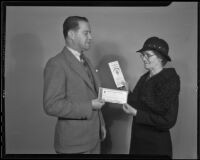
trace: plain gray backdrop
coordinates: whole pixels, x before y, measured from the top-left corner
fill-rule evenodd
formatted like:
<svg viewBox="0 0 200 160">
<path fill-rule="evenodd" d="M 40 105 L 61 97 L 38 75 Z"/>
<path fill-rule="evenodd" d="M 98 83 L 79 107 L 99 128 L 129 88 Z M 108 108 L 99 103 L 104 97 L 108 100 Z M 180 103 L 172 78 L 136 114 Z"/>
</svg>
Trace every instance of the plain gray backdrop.
<svg viewBox="0 0 200 160">
<path fill-rule="evenodd" d="M 43 110 L 43 69 L 48 59 L 61 51 L 64 46 L 64 40 L 62 32 L 62 26 L 63 22 L 68 16 L 77 15 L 84 16 L 88 18 L 91 25 L 93 38 L 93 44 L 91 50 L 86 53 L 92 61 L 93 65 L 97 68 L 104 87 L 111 88 L 116 88 L 107 63 L 118 59 L 126 80 L 130 83 L 132 89 L 141 75 L 145 72 L 142 61 L 136 51 L 141 48 L 145 40 L 151 36 L 157 36 L 166 40 L 170 45 L 169 54 L 173 61 L 168 66 L 175 67 L 181 79 L 181 85 L 179 109 L 177 123 L 171 131 L 173 143 L 174 158 L 197 158 L 197 2 L 173 2 L 170 6 L 164 7 L 87 7 L 23 6 L 6 6 L 6 37 L 5 60 L 5 116 L 6 154 L 54 154 L 53 144 L 54 130 L 56 118 L 46 115 Z M 132 117 L 124 113 L 120 105 L 114 104 L 109 104 L 102 109 L 105 119 L 108 133 L 106 139 L 103 143 L 102 152 L 108 154 L 128 154 L 130 139 Z"/>
</svg>

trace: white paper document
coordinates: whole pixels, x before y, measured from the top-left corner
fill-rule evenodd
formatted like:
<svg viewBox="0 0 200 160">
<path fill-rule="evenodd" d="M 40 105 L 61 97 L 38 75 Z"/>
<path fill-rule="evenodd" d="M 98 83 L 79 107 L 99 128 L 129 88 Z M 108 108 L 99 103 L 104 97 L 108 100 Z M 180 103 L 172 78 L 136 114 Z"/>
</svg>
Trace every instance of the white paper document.
<svg viewBox="0 0 200 160">
<path fill-rule="evenodd" d="M 120 90 L 111 89 L 105 88 L 100 87 L 99 90 L 98 99 L 100 100 L 104 100 L 105 102 L 116 103 L 123 104 L 127 103 L 128 91 Z"/>
<path fill-rule="evenodd" d="M 113 77 L 115 83 L 117 87 L 118 88 L 123 87 L 123 85 L 124 87 L 123 82 L 125 82 L 125 80 L 122 72 L 118 61 L 115 61 L 108 63 Z"/>
</svg>

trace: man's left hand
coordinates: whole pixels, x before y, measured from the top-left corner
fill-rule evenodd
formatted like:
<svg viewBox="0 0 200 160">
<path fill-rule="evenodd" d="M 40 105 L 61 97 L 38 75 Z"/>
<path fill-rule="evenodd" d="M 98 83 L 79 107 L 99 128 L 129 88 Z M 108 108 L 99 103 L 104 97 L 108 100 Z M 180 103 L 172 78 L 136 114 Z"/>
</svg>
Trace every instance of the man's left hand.
<svg viewBox="0 0 200 160">
<path fill-rule="evenodd" d="M 106 130 L 105 126 L 101 126 L 101 140 L 103 141 L 106 137 Z"/>
</svg>

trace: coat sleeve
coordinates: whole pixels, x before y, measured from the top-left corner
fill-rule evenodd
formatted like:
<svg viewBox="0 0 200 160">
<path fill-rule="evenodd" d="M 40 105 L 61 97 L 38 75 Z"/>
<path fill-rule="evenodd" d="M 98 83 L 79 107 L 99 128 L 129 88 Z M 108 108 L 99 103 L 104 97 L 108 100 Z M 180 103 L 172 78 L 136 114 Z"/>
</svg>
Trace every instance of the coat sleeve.
<svg viewBox="0 0 200 160">
<path fill-rule="evenodd" d="M 106 127 L 105 123 L 102 112 L 101 110 L 97 111 L 99 112 L 100 124 L 100 139 L 103 140 L 104 140 L 104 136 L 107 136 L 102 134 L 105 134 L 107 133 L 103 133 L 103 130 L 102 129 L 104 128 L 106 132 Z"/>
<path fill-rule="evenodd" d="M 44 110 L 47 114 L 52 116 L 65 118 L 78 119 L 90 119 L 92 115 L 92 105 L 90 101 L 86 102 L 76 102 L 72 101 L 68 96 L 67 98 L 65 93 L 66 87 L 65 82 L 66 84 L 67 78 L 64 69 L 56 61 L 52 59 L 48 61 L 44 71 L 44 81 L 43 100 L 43 104 Z"/>
<path fill-rule="evenodd" d="M 143 98 L 142 101 L 152 110 L 150 111 L 138 110 L 136 117 L 135 116 L 136 123 L 140 123 L 150 125 L 155 127 L 158 129 L 163 130 L 167 130 L 173 127 L 176 122 L 177 118 L 178 110 L 178 102 L 180 87 L 180 82 L 179 78 L 175 77 L 167 81 L 158 88 L 156 88 L 156 91 L 148 93 L 149 95 Z"/>
<path fill-rule="evenodd" d="M 141 77 L 137 83 L 135 87 L 132 92 L 131 91 L 128 95 L 128 104 L 129 104 L 135 108 L 137 109 L 138 106 L 139 92 L 142 81 L 143 78 Z"/>
<path fill-rule="evenodd" d="M 101 126 L 105 126 L 105 123 L 102 112 L 100 109 L 99 114 Z"/>
</svg>

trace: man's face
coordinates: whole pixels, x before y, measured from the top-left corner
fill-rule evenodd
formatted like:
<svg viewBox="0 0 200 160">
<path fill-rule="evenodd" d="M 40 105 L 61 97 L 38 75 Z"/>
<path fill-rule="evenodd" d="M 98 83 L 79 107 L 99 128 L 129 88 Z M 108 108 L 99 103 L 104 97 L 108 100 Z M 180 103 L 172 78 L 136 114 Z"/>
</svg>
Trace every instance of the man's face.
<svg viewBox="0 0 200 160">
<path fill-rule="evenodd" d="M 76 32 L 75 30 L 75 36 L 74 40 L 76 47 L 77 48 L 79 52 L 87 50 L 90 48 L 91 44 L 92 37 L 91 36 L 91 31 L 89 23 L 88 23 L 84 21 L 79 21 L 79 28 Z"/>
</svg>

